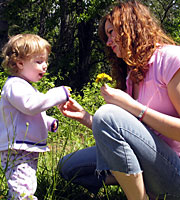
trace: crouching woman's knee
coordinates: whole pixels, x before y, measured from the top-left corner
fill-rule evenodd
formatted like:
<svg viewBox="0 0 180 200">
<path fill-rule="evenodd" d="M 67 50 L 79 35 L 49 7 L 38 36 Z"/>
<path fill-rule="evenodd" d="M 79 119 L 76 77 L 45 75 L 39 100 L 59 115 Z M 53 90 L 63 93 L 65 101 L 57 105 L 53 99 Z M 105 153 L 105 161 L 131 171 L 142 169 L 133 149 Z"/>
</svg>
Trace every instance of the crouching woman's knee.
<svg viewBox="0 0 180 200">
<path fill-rule="evenodd" d="M 106 134 L 107 131 L 110 132 L 112 131 L 108 131 L 108 129 L 118 129 L 117 123 L 116 122 L 121 120 L 120 118 L 124 115 L 121 113 L 125 111 L 124 110 L 117 106 L 112 104 L 105 104 L 98 109 L 94 115 L 93 120 L 92 128 L 95 139 L 99 137 L 100 135 L 101 139 L 105 133 Z"/>
</svg>

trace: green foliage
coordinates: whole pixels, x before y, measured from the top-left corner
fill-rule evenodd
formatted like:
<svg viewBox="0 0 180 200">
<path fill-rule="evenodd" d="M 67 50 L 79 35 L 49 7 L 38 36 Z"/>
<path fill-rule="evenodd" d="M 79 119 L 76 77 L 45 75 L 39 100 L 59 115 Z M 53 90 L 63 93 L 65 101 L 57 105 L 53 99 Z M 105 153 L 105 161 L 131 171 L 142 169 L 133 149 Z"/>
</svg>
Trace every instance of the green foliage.
<svg viewBox="0 0 180 200">
<path fill-rule="evenodd" d="M 105 103 L 103 98 L 100 94 L 100 87 L 97 83 L 93 82 L 91 83 L 89 83 L 85 86 L 84 86 L 82 90 L 83 94 L 82 97 L 80 94 L 75 97 L 75 98 L 86 110 L 92 114 L 94 114 L 97 109 L 102 105 Z"/>
<path fill-rule="evenodd" d="M 38 34 L 49 41 L 52 45 L 52 53 L 50 57 L 50 64 L 49 69 L 51 70 L 50 75 L 55 76 L 59 73 L 65 78 L 59 82 L 58 78 L 55 83 L 68 85 L 79 91 L 92 80 L 92 77 L 99 72 L 106 72 L 109 68 L 103 49 L 103 47 L 98 35 L 98 29 L 99 21 L 106 11 L 107 9 L 109 12 L 109 6 L 115 3 L 115 0 L 81 0 L 83 1 L 75 0 L 48 0 L 44 1 L 34 0 L 9 0 L 4 7 L 0 5 L 1 10 L 3 11 L 3 18 L 8 21 L 9 27 L 8 31 L 10 35 L 27 32 Z M 161 22 L 164 29 L 170 35 L 178 42 L 180 42 L 179 32 L 180 33 L 179 19 L 180 13 L 180 1 L 164 0 L 140 0 L 150 7 L 153 12 Z M 0 40 L 0 46 L 2 45 Z"/>
<path fill-rule="evenodd" d="M 33 87 L 34 87 L 40 91 L 40 92 L 45 93 L 51 88 L 55 87 L 55 79 L 56 81 L 57 77 L 52 77 L 48 78 L 49 73 L 46 73 L 46 76 L 42 76 L 44 77 L 41 79 L 42 80 L 35 83 L 32 83 Z"/>
<path fill-rule="evenodd" d="M 50 57 L 50 62 L 51 75 L 57 75 L 59 72 L 65 79 L 60 81 L 65 85 L 69 84 L 72 88 L 80 90 L 89 82 L 92 76 L 91 74 L 101 67 L 102 71 L 105 71 L 102 69 L 108 65 L 104 60 L 104 52 L 102 51 L 101 44 L 98 37 L 97 32 L 98 21 L 103 14 L 105 8 L 111 4 L 114 0 L 99 1 L 95 0 L 82 1 L 76 0 L 49 0 L 45 1 L 33 0 L 29 0 L 25 1 L 21 0 L 11 0 L 7 4 L 3 9 L 4 18 L 8 21 L 9 27 L 8 31 L 10 36 L 16 34 L 28 32 L 37 34 L 48 40 L 52 45 L 52 53 Z M 57 78 L 57 83 L 60 83 Z M 99 66 L 98 63 L 102 63 Z"/>
<path fill-rule="evenodd" d="M 179 23 L 180 21 L 180 1 L 178 0 L 173 1 L 171 0 L 142 0 L 143 3 L 148 6 L 157 18 L 160 21 L 161 25 L 167 34 L 173 38 L 176 42 L 180 43 L 180 39 L 179 35 L 180 29 Z"/>
<path fill-rule="evenodd" d="M 88 1 L 84 1 L 83 7 L 82 11 L 84 11 L 80 13 L 79 16 L 77 14 L 77 22 L 79 23 L 83 21 L 87 22 L 88 21 L 91 19 L 96 18 L 98 13 L 99 17 L 100 16 L 104 14 L 104 9 L 105 9 L 110 5 L 116 1 L 114 0 L 100 0 L 102 1 L 96 0 L 86 0 Z"/>
<path fill-rule="evenodd" d="M 7 78 L 7 74 L 3 72 L 0 72 L 0 96 L 1 98 L 1 94 L 2 88 Z"/>
</svg>

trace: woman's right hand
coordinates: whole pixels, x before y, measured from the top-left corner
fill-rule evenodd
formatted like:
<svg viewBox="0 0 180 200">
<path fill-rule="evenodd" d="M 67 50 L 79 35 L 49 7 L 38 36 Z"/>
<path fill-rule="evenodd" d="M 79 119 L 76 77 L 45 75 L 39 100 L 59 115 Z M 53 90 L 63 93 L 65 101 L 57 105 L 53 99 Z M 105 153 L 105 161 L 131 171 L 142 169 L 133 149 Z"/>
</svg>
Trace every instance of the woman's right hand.
<svg viewBox="0 0 180 200">
<path fill-rule="evenodd" d="M 88 112 L 84 110 L 82 106 L 76 101 L 70 97 L 68 101 L 63 104 L 61 104 L 57 106 L 58 108 L 64 116 L 68 117 L 72 119 L 74 119 L 78 121 L 86 126 L 91 129 L 92 123 L 92 117 Z"/>
<path fill-rule="evenodd" d="M 103 86 L 102 86 L 100 90 L 101 90 L 101 94 L 106 102 L 106 103 L 111 104 L 117 105 L 118 106 L 130 112 L 131 112 L 131 110 L 132 106 L 137 104 L 137 100 L 136 102 L 130 95 L 123 91 L 119 89 L 117 89 L 110 87 L 106 84 Z"/>
</svg>

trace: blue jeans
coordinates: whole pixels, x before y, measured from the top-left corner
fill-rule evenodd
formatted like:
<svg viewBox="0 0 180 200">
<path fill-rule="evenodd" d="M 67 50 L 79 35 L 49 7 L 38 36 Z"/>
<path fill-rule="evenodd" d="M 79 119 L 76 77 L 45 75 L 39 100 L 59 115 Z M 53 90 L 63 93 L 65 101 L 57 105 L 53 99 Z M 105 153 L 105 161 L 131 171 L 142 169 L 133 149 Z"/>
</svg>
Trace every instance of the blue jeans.
<svg viewBox="0 0 180 200">
<path fill-rule="evenodd" d="M 103 181 L 105 181 L 105 174 L 104 172 L 97 176 L 96 171 L 96 147 L 94 146 L 92 147 L 86 148 L 67 155 L 60 160 L 59 163 L 59 168 L 58 166 L 61 175 L 67 180 L 72 182 L 73 183 L 78 184 L 86 188 L 91 192 L 95 194 L 98 193 L 99 189 L 103 186 Z"/>
<path fill-rule="evenodd" d="M 68 180 L 74 178 L 72 182 L 82 185 L 91 191 L 97 192 L 102 185 L 102 181 L 106 179 L 106 172 L 111 170 L 123 172 L 127 174 L 135 174 L 143 172 L 143 176 L 147 194 L 154 200 L 157 196 L 160 199 L 164 199 L 164 195 L 166 195 L 166 200 L 175 200 L 180 199 L 180 159 L 174 151 L 150 129 L 131 114 L 117 106 L 111 104 L 107 104 L 100 107 L 93 117 L 93 126 L 92 126 L 94 137 L 96 141 L 96 147 L 93 147 L 75 152 L 76 153 L 65 156 L 60 162 L 62 166 L 60 170 L 62 175 Z M 101 176 L 96 176 L 96 171 L 101 172 Z"/>
</svg>

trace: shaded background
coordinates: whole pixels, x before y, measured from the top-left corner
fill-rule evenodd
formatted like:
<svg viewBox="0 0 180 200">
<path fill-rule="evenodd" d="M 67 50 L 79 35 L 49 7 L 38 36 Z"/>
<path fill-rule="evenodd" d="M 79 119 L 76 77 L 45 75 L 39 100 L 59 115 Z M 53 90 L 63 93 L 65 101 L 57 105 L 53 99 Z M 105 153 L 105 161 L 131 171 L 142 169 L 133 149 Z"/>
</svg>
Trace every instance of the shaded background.
<svg viewBox="0 0 180 200">
<path fill-rule="evenodd" d="M 104 13 L 106 8 L 114 3 L 114 0 L 0 0 L 0 50 L 9 37 L 9 36 L 24 32 L 37 34 L 46 39 L 52 44 L 52 53 L 49 62 L 49 77 L 57 76 L 55 84 L 57 85 L 61 84 L 68 85 L 79 92 L 85 84 L 94 80 L 94 78 L 98 73 L 103 72 L 109 73 L 109 66 L 106 61 L 102 45 L 97 34 L 97 29 L 100 18 Z M 180 32 L 180 0 L 141 0 L 141 2 L 149 6 L 153 12 L 157 17 L 168 34 L 172 36 L 177 42 L 180 42 L 179 34 Z M 0 66 L 0 71 L 4 70 Z"/>
</svg>

